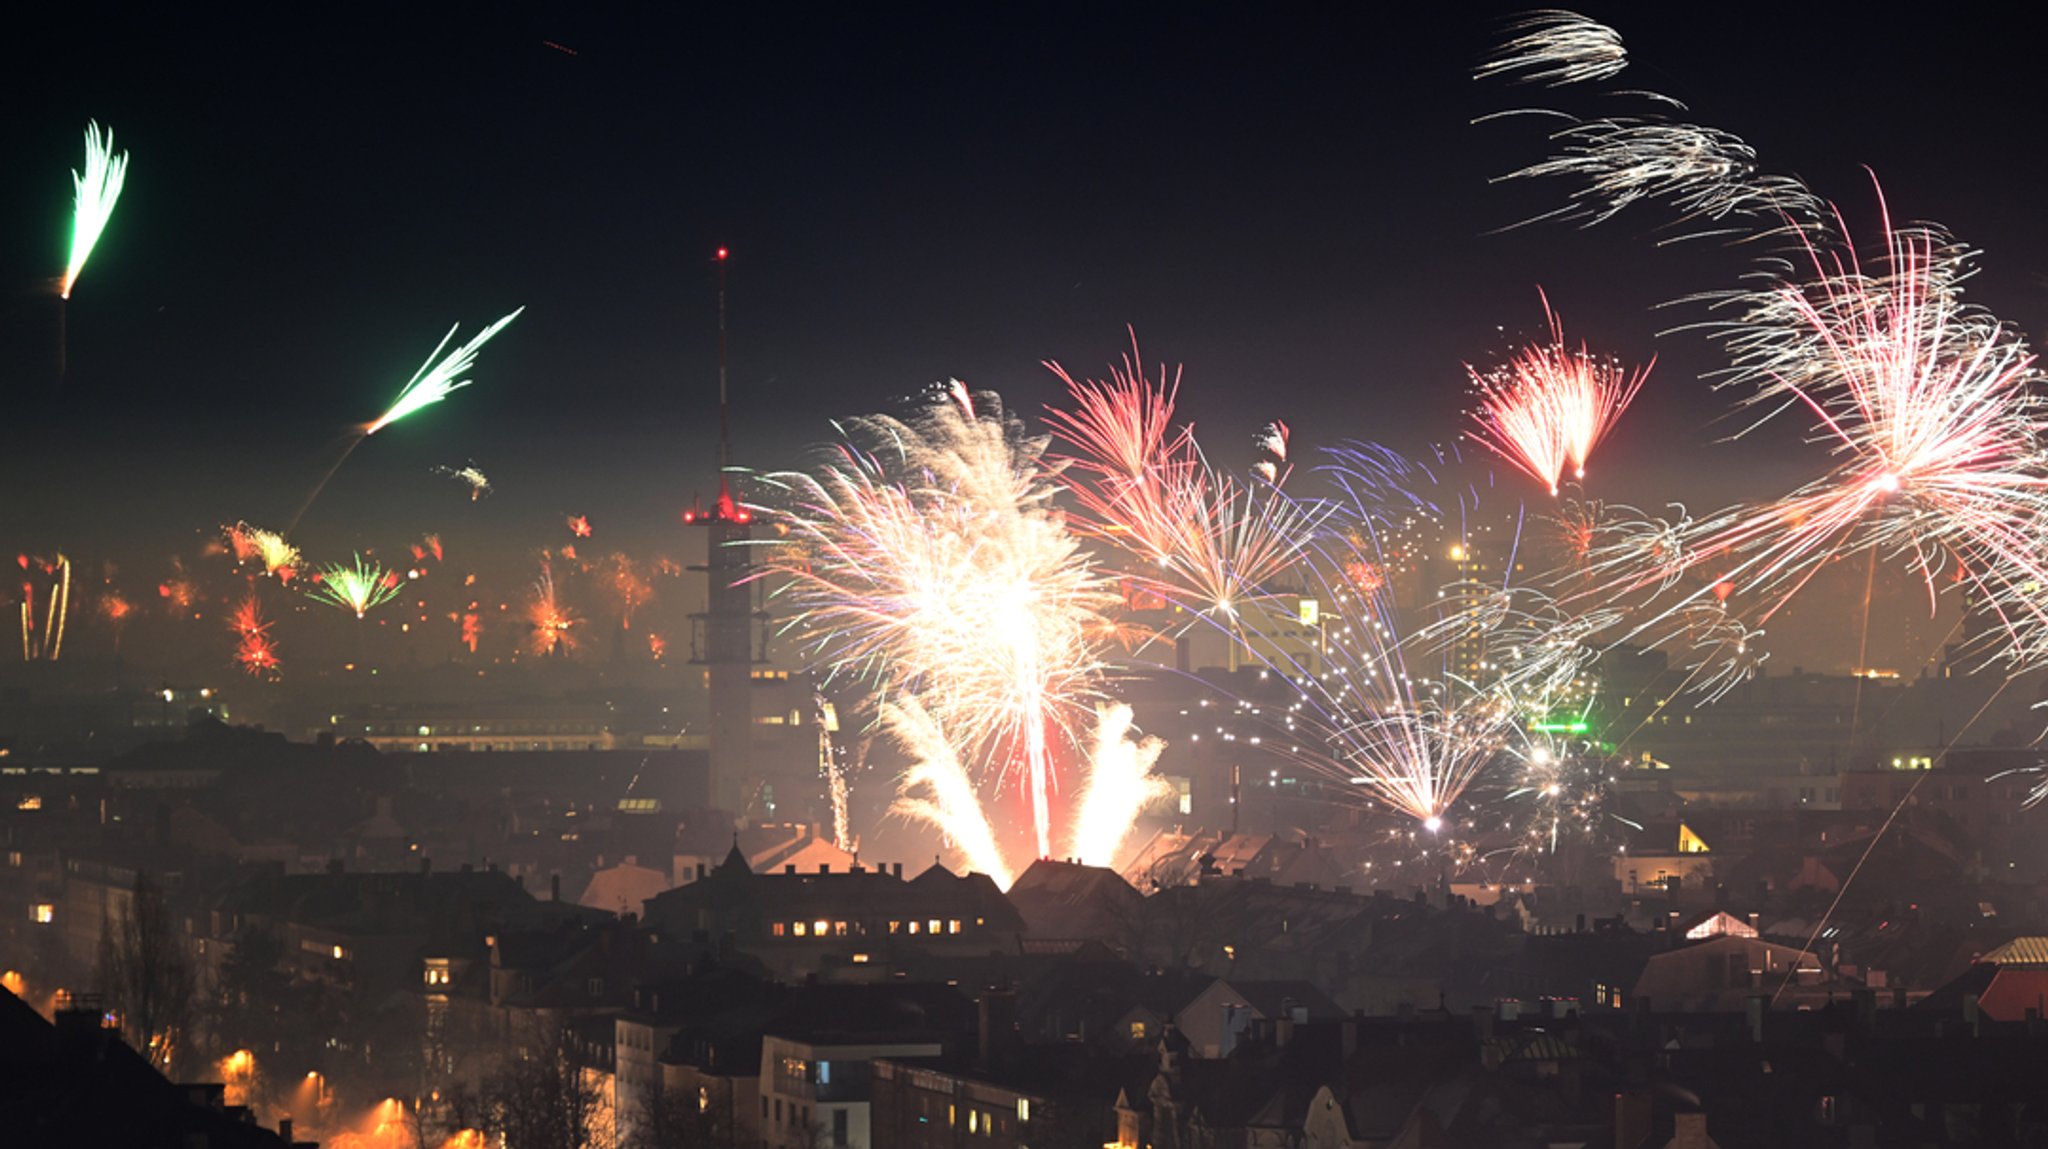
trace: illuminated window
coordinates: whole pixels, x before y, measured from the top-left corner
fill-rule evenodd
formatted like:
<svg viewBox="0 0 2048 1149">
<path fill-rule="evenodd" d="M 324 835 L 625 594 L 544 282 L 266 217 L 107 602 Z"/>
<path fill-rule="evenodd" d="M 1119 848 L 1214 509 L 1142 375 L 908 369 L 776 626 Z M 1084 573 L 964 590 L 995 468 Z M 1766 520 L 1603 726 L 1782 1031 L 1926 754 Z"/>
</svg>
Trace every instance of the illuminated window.
<svg viewBox="0 0 2048 1149">
<path fill-rule="evenodd" d="M 1145 1021 L 1132 1021 L 1129 1026 L 1130 1039 L 1135 1040 L 1144 1040 L 1147 1036 L 1148 1027 Z"/>
<path fill-rule="evenodd" d="M 912 919 L 908 924 L 908 932 L 913 935 L 920 933 L 920 923 Z"/>
<path fill-rule="evenodd" d="M 771 931 L 773 936 L 778 937 L 786 936 L 786 925 L 780 921 L 772 924 Z"/>
<path fill-rule="evenodd" d="M 813 929 L 814 935 L 820 937 L 827 936 L 828 932 L 829 924 L 826 920 L 818 920 L 813 923 Z"/>
<path fill-rule="evenodd" d="M 948 928 L 947 932 L 951 934 L 958 934 L 961 929 L 961 922 L 957 919 L 948 920 Z"/>
<path fill-rule="evenodd" d="M 855 964 L 865 964 L 869 962 L 870 958 L 868 954 L 864 953 L 854 953 L 851 959 Z"/>
<path fill-rule="evenodd" d="M 967 1121 L 967 1128 L 969 1133 L 976 1133 L 980 1131 L 979 1112 L 970 1108 Z"/>
<path fill-rule="evenodd" d="M 1017 1100 L 1016 1111 L 1018 1122 L 1030 1122 L 1030 1099 L 1021 1097 Z"/>
<path fill-rule="evenodd" d="M 936 919 L 931 919 L 926 924 L 927 932 L 934 935 L 939 934 L 941 925 L 940 920 Z"/>
<path fill-rule="evenodd" d="M 338 944 L 331 947 L 331 955 L 333 959 L 338 960 L 344 959 L 346 955 L 346 949 L 342 946 Z"/>
<path fill-rule="evenodd" d="M 34 921 L 39 924 L 51 924 L 54 920 L 54 912 L 55 908 L 53 903 L 42 902 L 33 904 L 32 915 Z"/>
<path fill-rule="evenodd" d="M 798 921 L 793 924 L 793 929 L 794 935 L 800 937 L 807 936 L 807 923 Z"/>
<path fill-rule="evenodd" d="M 841 937 L 847 936 L 849 930 L 847 921 L 839 920 L 833 923 L 833 930 L 834 936 Z"/>
<path fill-rule="evenodd" d="M 700 1086 L 698 1098 L 699 1112 L 702 1113 L 708 1112 L 711 1104 L 711 1100 L 708 1086 Z"/>
<path fill-rule="evenodd" d="M 40 795 L 30 794 L 22 796 L 18 801 L 17 809 L 23 811 L 36 811 L 42 809 L 42 800 Z"/>
<path fill-rule="evenodd" d="M 899 933 L 901 926 L 901 922 L 897 920 L 891 920 L 888 924 L 888 932 L 892 934 Z"/>
</svg>

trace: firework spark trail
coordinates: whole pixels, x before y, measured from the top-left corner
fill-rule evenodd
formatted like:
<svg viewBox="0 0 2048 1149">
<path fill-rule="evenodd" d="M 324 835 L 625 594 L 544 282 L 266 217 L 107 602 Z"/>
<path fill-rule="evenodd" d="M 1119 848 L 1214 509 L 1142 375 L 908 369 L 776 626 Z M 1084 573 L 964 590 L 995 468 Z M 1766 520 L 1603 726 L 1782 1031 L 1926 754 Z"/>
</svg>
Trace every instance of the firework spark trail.
<svg viewBox="0 0 2048 1149">
<path fill-rule="evenodd" d="M 1287 439 L 1285 424 L 1271 423 L 1260 435 L 1264 486 L 1245 487 L 1207 466 L 1188 426 L 1176 427 L 1172 419 L 1179 378 L 1149 380 L 1134 338 L 1132 352 L 1109 370 L 1110 379 L 1078 381 L 1057 364 L 1046 364 L 1068 389 L 1072 410 L 1048 408 L 1046 421 L 1075 453 L 1062 459 L 1079 512 L 1072 523 L 1078 532 L 1132 556 L 1140 569 L 1129 576 L 1149 591 L 1233 632 L 1237 611 L 1298 559 L 1319 526 L 1320 513 L 1280 493 Z"/>
<path fill-rule="evenodd" d="M 367 562 L 359 552 L 350 564 L 333 563 L 320 568 L 312 577 L 306 592 L 309 598 L 352 612 L 358 620 L 364 618 L 369 610 L 389 602 L 397 596 L 399 587 L 398 576 L 374 562 Z"/>
<path fill-rule="evenodd" d="M 1608 79 L 1624 70 L 1629 60 L 1620 36 L 1615 30 L 1578 14 L 1562 10 L 1539 10 L 1509 21 L 1504 30 L 1511 34 L 1475 72 L 1475 79 L 1504 78 L 1550 86 Z"/>
<path fill-rule="evenodd" d="M 453 392 L 470 385 L 472 380 L 458 377 L 472 369 L 482 346 L 524 312 L 522 306 L 485 328 L 468 342 L 443 357 L 442 353 L 459 328 L 459 324 L 452 326 L 441 342 L 402 390 L 390 408 L 380 417 L 364 428 L 362 434 L 366 437 L 432 404 L 440 402 Z"/>
<path fill-rule="evenodd" d="M 24 661 L 60 660 L 68 620 L 71 576 L 71 565 L 68 557 L 60 553 L 53 559 L 32 559 L 25 554 L 18 556 L 18 564 L 32 576 L 22 584 L 22 598 L 19 610 Z M 48 589 L 40 617 L 36 605 L 36 586 L 32 579 L 37 571 L 49 579 Z"/>
<path fill-rule="evenodd" d="M 2048 584 L 2040 524 L 2048 514 L 2048 458 L 2040 445 L 2044 419 L 2036 360 L 2016 332 L 1960 299 L 1957 247 L 1924 229 L 1894 229 L 1885 219 L 1886 245 L 1874 268 L 1866 268 L 1846 245 L 1825 247 L 1808 235 L 1809 277 L 1748 292 L 1725 330 L 1735 358 L 1730 379 L 1757 384 L 1751 402 L 1770 408 L 1764 419 L 1795 408 L 1811 416 L 1816 437 L 1833 445 L 1838 460 L 1827 474 L 1778 499 L 1670 526 L 1671 552 L 1653 569 L 1621 570 L 1614 588 L 1624 592 L 1673 583 L 1676 571 L 1705 573 L 1708 584 L 1683 595 L 1669 610 L 1680 611 L 1733 591 L 1749 604 L 1750 623 L 1765 622 L 1833 559 L 1869 552 L 1903 561 L 1925 586 L 1931 609 L 1950 578 L 1983 600 L 2001 623 L 2000 658 L 2023 667 L 2048 654 L 2048 607 L 2034 588 Z"/>
<path fill-rule="evenodd" d="M 1445 663 L 1450 634 L 1464 640 L 1505 620 L 1508 608 L 1452 600 L 1422 637 L 1404 637 L 1393 602 L 1393 585 L 1384 577 L 1361 581 L 1354 571 L 1387 571 L 1398 565 L 1383 536 L 1420 516 L 1435 522 L 1441 517 L 1412 480 L 1437 476 L 1379 448 L 1353 444 L 1330 452 L 1333 462 L 1321 470 L 1346 497 L 1332 508 L 1329 526 L 1296 570 L 1321 605 L 1321 668 L 1301 665 L 1291 655 L 1263 656 L 1299 690 L 1299 699 L 1282 717 L 1287 741 L 1268 748 L 1435 832 L 1441 830 L 1463 794 L 1521 734 L 1524 706 L 1509 675 L 1484 685 L 1429 666 Z"/>
<path fill-rule="evenodd" d="M 1565 340 L 1561 321 L 1539 288 L 1549 332 L 1548 341 L 1526 345 L 1502 367 L 1486 372 L 1466 367 L 1481 401 L 1471 414 L 1478 427 L 1470 436 L 1492 451 L 1545 484 L 1554 496 L 1567 464 L 1583 481 L 1587 459 L 1636 395 L 1655 363 L 1632 372 L 1613 360 L 1594 357 L 1583 344 L 1574 350 Z"/>
<path fill-rule="evenodd" d="M 1072 821 L 1069 854 L 1087 866 L 1114 866 L 1135 820 L 1146 806 L 1170 794 L 1172 787 L 1166 780 L 1151 773 L 1167 743 L 1154 735 L 1132 741 L 1133 710 L 1122 702 L 1098 706 L 1094 744 L 1080 798 L 1077 817 Z"/>
<path fill-rule="evenodd" d="M 818 473 L 768 476 L 765 484 L 785 491 L 790 504 L 779 513 L 790 534 L 767 549 L 763 573 L 783 579 L 776 593 L 797 608 L 796 622 L 820 663 L 888 690 L 914 694 L 939 725 L 961 741 L 967 756 L 995 766 L 997 788 L 1014 781 L 1028 795 L 1038 855 L 1050 854 L 1054 766 L 1050 736 L 1056 732 L 1071 744 L 1076 721 L 1098 694 L 1102 659 L 1094 636 L 1115 597 L 1113 587 L 1083 552 L 1054 504 L 1055 473 L 1043 463 L 1044 439 L 1028 437 L 993 395 L 970 396 L 957 385 L 949 396 L 908 421 L 878 415 L 853 422 L 837 463 Z"/>
<path fill-rule="evenodd" d="M 74 171 L 74 221 L 68 266 L 60 282 L 59 295 L 67 301 L 74 285 L 110 219 L 125 182 L 128 154 L 114 155 L 111 127 L 102 132 L 97 122 L 91 122 L 85 131 L 86 158 L 83 172 Z"/>
<path fill-rule="evenodd" d="M 1565 205 L 1523 223 L 1552 218 L 1576 220 L 1586 227 L 1601 223 L 1638 202 L 1667 202 L 1686 219 L 1729 220 L 1820 220 L 1827 204 L 1797 178 L 1759 172 L 1755 150 L 1737 136 L 1720 129 L 1668 119 L 1664 109 L 1685 110 L 1681 102 L 1654 92 L 1609 92 L 1613 95 L 1632 95 L 1658 106 L 1656 114 L 1581 118 L 1548 109 L 1522 109 L 1481 119 L 1536 112 L 1572 121 L 1549 136 L 1556 149 L 1550 157 L 1495 178 L 1495 182 L 1536 178 L 1562 178 L 1575 184 Z M 1570 12 L 1538 12 L 1507 28 L 1511 35 L 1475 73 L 1475 79 L 1510 77 L 1518 71 L 1549 85 L 1611 78 L 1626 63 L 1619 33 Z"/>
<path fill-rule="evenodd" d="M 976 789 L 939 720 L 914 698 L 905 696 L 901 701 L 883 701 L 880 705 L 881 726 L 910 758 L 913 764 L 900 781 L 900 795 L 890 809 L 901 817 L 935 827 L 963 854 L 970 869 L 989 875 L 1002 889 L 1013 884 L 1013 874 L 1000 849 Z"/>
</svg>

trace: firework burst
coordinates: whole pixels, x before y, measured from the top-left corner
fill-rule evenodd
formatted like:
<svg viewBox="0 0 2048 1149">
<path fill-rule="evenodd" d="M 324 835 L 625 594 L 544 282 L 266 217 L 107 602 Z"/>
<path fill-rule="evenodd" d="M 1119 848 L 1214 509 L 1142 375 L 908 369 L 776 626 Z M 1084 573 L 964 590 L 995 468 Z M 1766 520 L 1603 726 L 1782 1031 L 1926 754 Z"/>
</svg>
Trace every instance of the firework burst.
<svg viewBox="0 0 2048 1149">
<path fill-rule="evenodd" d="M 968 759 L 993 765 L 998 788 L 1013 784 L 1026 794 L 1037 854 L 1050 854 L 1055 742 L 1071 742 L 1076 720 L 1097 695 L 1103 660 L 1092 635 L 1115 598 L 1112 585 L 1085 555 L 1054 504 L 1055 474 L 1043 463 L 1044 439 L 1028 436 L 993 395 L 972 395 L 955 383 L 949 394 L 909 421 L 881 416 L 856 421 L 837 464 L 818 473 L 769 476 L 765 482 L 788 493 L 779 521 L 788 534 L 766 550 L 766 565 L 820 664 L 888 690 L 913 693 L 939 726 L 962 741 Z"/>
<path fill-rule="evenodd" d="M 112 216 L 113 210 L 124 186 L 128 153 L 114 154 L 112 128 L 104 130 L 94 121 L 85 130 L 86 159 L 83 172 L 74 171 L 74 220 L 68 265 L 60 282 L 59 295 L 68 300 L 74 285 Z"/>
<path fill-rule="evenodd" d="M 281 534 L 252 526 L 244 521 L 222 529 L 230 550 L 238 564 L 259 563 L 266 575 L 276 577 L 282 582 L 287 582 L 293 577 L 301 561 L 300 551 L 286 541 Z"/>
<path fill-rule="evenodd" d="M 1628 59 L 1622 39 L 1615 30 L 1572 12 L 1560 10 L 1541 10 L 1511 20 L 1504 30 L 1510 35 L 1475 72 L 1475 79 L 1510 78 L 1522 82 L 1553 86 L 1611 78 L 1625 69 Z"/>
<path fill-rule="evenodd" d="M 1549 333 L 1549 340 L 1524 347 L 1502 367 L 1486 373 L 1467 367 L 1481 403 L 1471 412 L 1478 428 L 1470 433 L 1475 440 L 1546 485 L 1554 496 L 1567 466 L 1583 481 L 1587 459 L 1636 395 L 1652 367 L 1630 371 L 1614 361 L 1594 357 L 1583 344 L 1575 349 L 1565 342 L 1561 321 L 1540 291 Z"/>
<path fill-rule="evenodd" d="M 583 620 L 559 600 L 551 566 L 544 565 L 540 576 L 533 586 L 525 616 L 531 628 L 526 649 L 537 658 L 559 654 L 566 655 L 578 649 L 579 641 L 573 629 Z"/>
<path fill-rule="evenodd" d="M 1167 743 L 1151 735 L 1135 741 L 1130 737 L 1134 711 L 1124 703 L 1098 705 L 1094 743 L 1071 832 L 1069 854 L 1086 865 L 1113 866 L 1138 815 L 1150 804 L 1172 792 L 1170 783 L 1151 773 Z"/>
<path fill-rule="evenodd" d="M 893 814 L 937 829 L 962 854 L 971 869 L 988 875 L 1003 889 L 1013 884 L 1013 873 L 999 847 L 976 787 L 939 721 L 912 697 L 898 702 L 884 701 L 880 707 L 882 728 L 910 758 L 913 764 L 900 781 L 900 796 L 891 807 Z"/>
<path fill-rule="evenodd" d="M 312 575 L 306 593 L 311 599 L 352 612 L 357 619 L 363 619 L 369 611 L 396 598 L 401 583 L 397 573 L 386 571 L 379 563 L 367 562 L 359 552 L 350 564 L 333 563 L 321 568 Z"/>
</svg>

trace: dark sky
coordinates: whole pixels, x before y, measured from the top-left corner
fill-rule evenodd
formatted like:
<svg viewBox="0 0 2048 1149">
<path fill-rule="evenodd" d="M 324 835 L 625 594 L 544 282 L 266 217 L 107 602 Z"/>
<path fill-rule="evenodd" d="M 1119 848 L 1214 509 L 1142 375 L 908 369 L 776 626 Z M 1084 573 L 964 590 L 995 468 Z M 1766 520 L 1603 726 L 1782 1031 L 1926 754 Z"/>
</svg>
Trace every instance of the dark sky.
<svg viewBox="0 0 2048 1149">
<path fill-rule="evenodd" d="M 499 484 L 478 519 L 513 539 L 575 512 L 654 537 L 709 479 L 716 374 L 711 248 L 730 245 L 735 436 L 743 463 L 788 467 L 837 415 L 865 413 L 949 375 L 1001 391 L 1021 411 L 1054 397 L 1045 357 L 1088 371 L 1119 354 L 1133 324 L 1149 357 L 1187 364 L 1183 403 L 1214 453 L 1235 463 L 1264 419 L 1286 418 L 1301 450 L 1342 435 L 1416 448 L 1457 433 L 1465 362 L 1538 323 L 1535 284 L 1547 286 L 1571 333 L 1633 359 L 1660 353 L 1657 375 L 1595 465 L 1611 496 L 1645 504 L 1772 488 L 1822 466 L 1791 428 L 1747 446 L 1712 447 L 1725 401 L 1696 380 L 1718 360 L 1698 335 L 1653 338 L 1674 316 L 1656 305 L 1726 283 L 1746 265 L 1725 248 L 1657 248 L 1666 215 L 1636 210 L 1589 232 L 1554 224 L 1497 232 L 1556 203 L 1564 188 L 1486 182 L 1540 152 L 1535 121 L 1471 125 L 1489 110 L 1587 99 L 1470 80 L 1508 7 L 1331 5 L 430 5 L 51 7 L 7 37 L 0 249 L 16 338 L 47 307 L 26 293 L 61 268 L 80 128 L 96 116 L 134 156 L 126 195 L 68 310 L 72 376 L 56 402 L 10 362 L 0 529 L 7 547 L 157 545 L 237 518 L 281 522 L 332 460 L 347 428 L 375 416 L 452 322 L 473 328 L 523 303 L 529 312 L 483 353 L 472 390 L 363 444 L 306 522 L 300 541 L 330 550 L 433 529 L 470 508 L 430 467 L 475 459 Z M 1900 217 L 1939 219 L 1987 251 L 1978 299 L 2037 335 L 2047 314 L 2037 45 L 1993 14 L 1940 8 L 1896 24 L 1863 7 L 1662 5 L 1588 10 L 1620 27 L 1635 59 L 1626 82 L 1673 95 L 1868 220 L 1870 163 Z"/>
</svg>

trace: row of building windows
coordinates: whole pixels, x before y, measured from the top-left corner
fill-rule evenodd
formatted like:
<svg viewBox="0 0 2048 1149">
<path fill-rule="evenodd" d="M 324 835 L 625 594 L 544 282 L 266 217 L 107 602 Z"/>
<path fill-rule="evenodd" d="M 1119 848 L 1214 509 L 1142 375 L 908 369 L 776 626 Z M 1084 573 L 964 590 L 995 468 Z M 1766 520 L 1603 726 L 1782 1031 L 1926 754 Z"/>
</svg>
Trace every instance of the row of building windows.
<svg viewBox="0 0 2048 1149">
<path fill-rule="evenodd" d="M 809 921 L 773 922 L 770 928 L 772 937 L 833 937 L 866 936 L 868 932 L 867 923 L 862 921 L 816 919 Z M 956 935 L 962 932 L 961 919 L 927 919 L 922 921 L 916 920 L 888 920 L 887 932 L 892 935 L 902 933 L 917 935 L 921 933 L 933 935 L 949 934 Z M 976 925 L 981 924 L 982 919 L 976 919 Z"/>
</svg>

